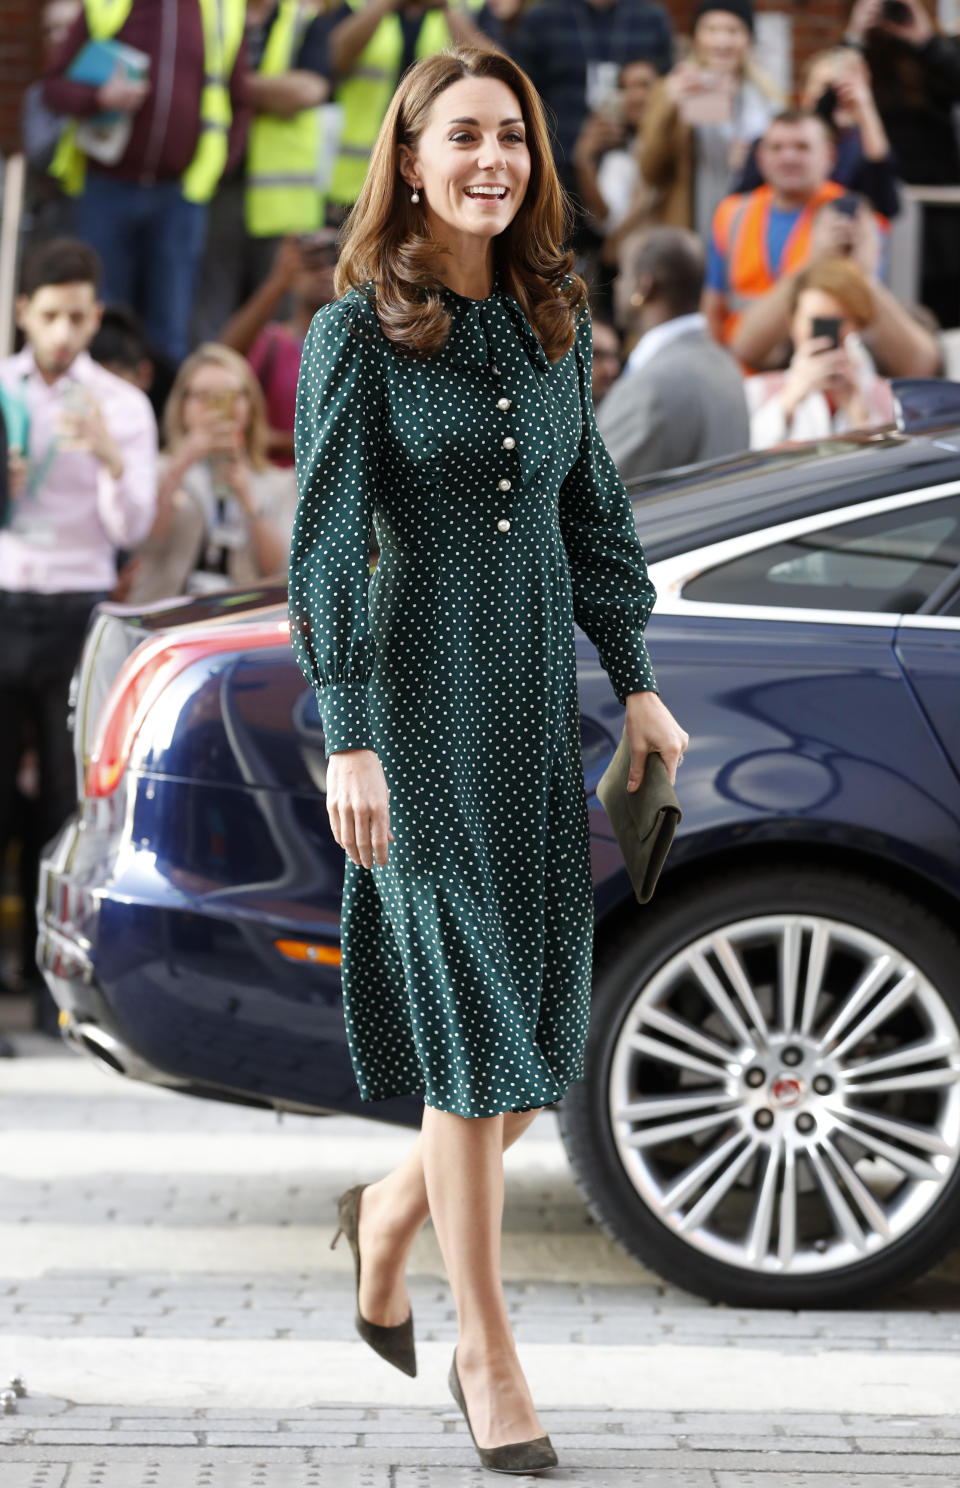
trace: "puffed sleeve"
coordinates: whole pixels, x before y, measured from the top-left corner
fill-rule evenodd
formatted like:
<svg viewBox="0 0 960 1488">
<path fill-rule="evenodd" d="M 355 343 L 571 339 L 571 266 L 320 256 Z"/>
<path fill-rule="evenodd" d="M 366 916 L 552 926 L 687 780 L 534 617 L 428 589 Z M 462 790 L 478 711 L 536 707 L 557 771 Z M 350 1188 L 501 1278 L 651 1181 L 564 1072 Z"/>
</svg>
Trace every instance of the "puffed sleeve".
<svg viewBox="0 0 960 1488">
<path fill-rule="evenodd" d="M 305 340 L 298 383 L 294 437 L 298 504 L 291 544 L 288 600 L 291 644 L 302 671 L 317 692 L 327 754 L 350 748 L 373 748 L 366 689 L 373 671 L 374 651 L 368 620 L 370 528 L 377 480 L 382 378 L 378 348 L 357 302 L 348 298 L 325 305 L 314 317 Z"/>
<path fill-rule="evenodd" d="M 583 415 L 583 429 L 578 459 L 562 483 L 559 495 L 559 519 L 571 576 L 575 620 L 596 647 L 601 663 L 621 704 L 632 691 L 659 691 L 644 639 L 645 627 L 656 598 L 656 590 L 648 575 L 644 550 L 635 528 L 632 507 L 623 482 L 597 428 L 592 396 L 593 341 L 590 314 L 584 311 L 579 322 L 574 346 Z"/>
</svg>

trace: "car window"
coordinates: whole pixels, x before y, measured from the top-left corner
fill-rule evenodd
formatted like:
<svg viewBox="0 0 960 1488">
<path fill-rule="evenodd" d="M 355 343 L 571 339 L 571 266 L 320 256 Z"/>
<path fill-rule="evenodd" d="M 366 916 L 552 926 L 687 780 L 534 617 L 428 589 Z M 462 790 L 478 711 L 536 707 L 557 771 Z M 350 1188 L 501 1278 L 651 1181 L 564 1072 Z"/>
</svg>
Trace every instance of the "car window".
<svg viewBox="0 0 960 1488">
<path fill-rule="evenodd" d="M 960 562 L 960 495 L 864 518 L 806 533 L 729 561 L 694 577 L 683 588 L 684 597 L 691 600 L 756 605 L 901 613 L 915 613 Z"/>
</svg>

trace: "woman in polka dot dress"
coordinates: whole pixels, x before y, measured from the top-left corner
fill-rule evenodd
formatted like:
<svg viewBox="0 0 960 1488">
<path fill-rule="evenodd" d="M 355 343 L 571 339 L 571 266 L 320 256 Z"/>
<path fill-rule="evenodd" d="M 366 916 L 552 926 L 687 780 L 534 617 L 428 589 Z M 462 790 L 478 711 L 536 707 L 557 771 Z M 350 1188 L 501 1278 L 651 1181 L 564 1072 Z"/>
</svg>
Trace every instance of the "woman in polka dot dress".
<svg viewBox="0 0 960 1488">
<path fill-rule="evenodd" d="M 592 336 L 583 284 L 561 246 L 567 219 L 539 99 L 525 74 L 501 54 L 466 49 L 421 60 L 405 73 L 381 128 L 363 190 L 346 227 L 333 301 L 315 316 L 303 349 L 295 437 L 300 501 L 290 560 L 290 635 L 300 666 L 317 691 L 328 757 L 327 808 L 334 836 L 347 853 L 342 904 L 342 981 L 348 1043 L 363 1100 L 424 1092 L 423 1128 L 405 1163 L 379 1182 L 350 1189 L 339 1205 L 358 1271 L 358 1329 L 384 1357 L 415 1373 L 405 1259 L 418 1229 L 431 1215 L 456 1299 L 460 1333 L 450 1377 L 486 1465 L 516 1471 L 554 1463 L 517 1358 L 499 1274 L 504 1149 L 581 1074 L 590 1009 L 594 909 L 579 728 L 574 621 L 590 635 L 625 713 L 636 782 L 650 750 L 661 752 L 672 775 L 688 738 L 659 699 L 643 635 L 655 597 L 625 489 L 595 426 L 591 395 Z M 381 553 L 371 578 L 368 560 L 372 528 Z"/>
</svg>

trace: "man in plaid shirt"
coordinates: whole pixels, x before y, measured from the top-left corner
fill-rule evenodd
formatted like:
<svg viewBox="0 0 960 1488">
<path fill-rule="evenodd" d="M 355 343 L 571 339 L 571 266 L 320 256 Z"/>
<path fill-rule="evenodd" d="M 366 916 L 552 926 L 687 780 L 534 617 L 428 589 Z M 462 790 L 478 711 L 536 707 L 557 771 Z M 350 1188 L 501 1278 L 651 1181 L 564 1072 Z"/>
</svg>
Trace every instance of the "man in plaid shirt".
<svg viewBox="0 0 960 1488">
<path fill-rule="evenodd" d="M 666 10 L 653 0 L 541 0 L 521 18 L 508 48 L 512 57 L 530 75 L 552 117 L 555 161 L 564 186 L 576 196 L 576 181 L 572 158 L 574 144 L 587 114 L 604 105 L 616 89 L 618 72 L 625 63 L 640 59 L 652 62 L 663 73 L 672 65 L 672 33 Z"/>
</svg>

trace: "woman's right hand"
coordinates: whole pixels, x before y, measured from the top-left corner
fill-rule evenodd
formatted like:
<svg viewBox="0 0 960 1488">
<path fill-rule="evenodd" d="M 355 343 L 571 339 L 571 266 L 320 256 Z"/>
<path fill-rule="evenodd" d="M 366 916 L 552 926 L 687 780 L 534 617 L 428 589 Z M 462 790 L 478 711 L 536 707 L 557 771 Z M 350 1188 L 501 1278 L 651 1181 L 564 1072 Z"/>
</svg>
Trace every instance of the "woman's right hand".
<svg viewBox="0 0 960 1488">
<path fill-rule="evenodd" d="M 679 105 L 688 97 L 702 91 L 707 84 L 703 71 L 694 61 L 684 60 L 676 65 L 667 76 L 665 86 L 668 96 L 675 105 Z"/>
<path fill-rule="evenodd" d="M 856 0 L 851 12 L 846 31 L 846 36 L 857 43 L 862 43 L 868 31 L 880 25 L 882 14 L 882 0 Z"/>
<path fill-rule="evenodd" d="M 846 353 L 841 349 L 835 348 L 830 337 L 821 336 L 809 339 L 798 346 L 789 367 L 780 397 L 787 418 L 791 417 L 797 406 L 812 392 L 821 391 L 841 369 L 847 367 Z"/>
<path fill-rule="evenodd" d="M 575 162 L 582 165 L 595 166 L 600 156 L 609 150 L 621 146 L 625 139 L 625 128 L 603 110 L 597 110 L 587 115 L 575 143 L 573 155 Z"/>
<path fill-rule="evenodd" d="M 326 799 L 328 815 L 335 840 L 358 866 L 371 868 L 375 859 L 379 866 L 386 865 L 389 842 L 394 840 L 389 824 L 389 790 L 378 755 L 372 749 L 351 749 L 334 752 L 327 761 Z"/>
<path fill-rule="evenodd" d="M 235 421 L 217 417 L 199 423 L 185 435 L 180 447 L 180 453 L 185 467 L 214 455 L 236 456 L 243 444 L 243 432 Z"/>
</svg>

